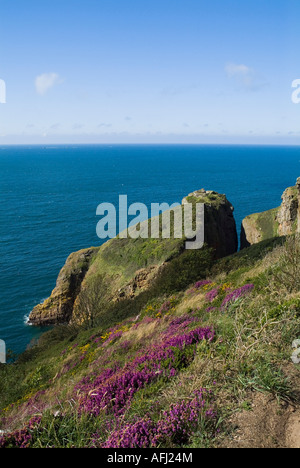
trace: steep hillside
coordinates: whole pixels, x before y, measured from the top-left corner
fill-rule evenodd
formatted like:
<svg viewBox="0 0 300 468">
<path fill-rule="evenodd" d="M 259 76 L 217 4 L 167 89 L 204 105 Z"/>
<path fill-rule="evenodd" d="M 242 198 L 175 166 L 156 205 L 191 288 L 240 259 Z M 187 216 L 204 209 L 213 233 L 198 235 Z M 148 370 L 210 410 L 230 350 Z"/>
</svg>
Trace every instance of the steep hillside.
<svg viewBox="0 0 300 468">
<path fill-rule="evenodd" d="M 43 336 L 38 344 L 19 357 L 14 364 L 0 367 L 1 430 L 6 433 L 0 440 L 0 447 L 183 447 L 242 446 L 283 447 L 297 445 L 297 428 L 299 412 L 299 366 L 292 363 L 293 341 L 300 337 L 300 243 L 299 238 L 290 237 L 287 241 L 280 239 L 260 243 L 232 256 L 207 263 L 206 278 L 200 279 L 170 295 L 166 293 L 165 284 L 157 284 L 154 296 L 136 313 L 116 325 L 98 326 L 88 329 L 71 326 L 58 326 Z M 184 264 L 187 259 L 183 255 L 181 264 L 176 264 L 177 276 L 185 275 Z M 259 438 L 251 438 L 257 429 L 261 432 Z"/>
</svg>

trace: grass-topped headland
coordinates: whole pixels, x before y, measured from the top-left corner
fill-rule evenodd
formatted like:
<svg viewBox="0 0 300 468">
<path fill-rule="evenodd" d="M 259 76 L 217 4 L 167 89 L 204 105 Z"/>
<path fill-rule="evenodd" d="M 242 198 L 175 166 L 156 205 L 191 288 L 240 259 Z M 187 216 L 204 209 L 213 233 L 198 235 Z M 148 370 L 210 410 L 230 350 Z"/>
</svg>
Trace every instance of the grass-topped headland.
<svg viewBox="0 0 300 468">
<path fill-rule="evenodd" d="M 102 315 L 114 304 L 132 299 L 147 291 L 157 277 L 163 282 L 169 275 L 169 263 L 177 258 L 180 264 L 182 255 L 187 259 L 186 264 L 197 259 L 197 251 L 193 256 L 185 252 L 185 244 L 188 239 L 184 234 L 177 238 L 171 225 L 169 237 L 164 238 L 163 231 L 164 213 L 157 218 L 159 223 L 159 235 L 157 239 L 148 236 L 130 237 L 124 238 L 120 235 L 97 248 L 88 249 L 72 254 L 59 274 L 56 286 L 48 300 L 34 308 L 29 317 L 30 323 L 34 325 L 45 325 L 61 323 L 81 322 L 87 318 L 93 321 L 95 316 Z M 237 251 L 238 241 L 235 221 L 233 215 L 233 207 L 225 196 L 203 190 L 193 193 L 196 203 L 204 203 L 205 209 L 204 241 L 207 247 L 213 249 L 215 257 L 220 258 L 233 253 Z M 190 265 L 191 274 L 199 274 L 199 269 L 205 272 L 207 260 L 204 258 L 204 265 Z M 150 226 L 154 219 L 140 223 L 140 233 L 151 231 Z M 195 222 L 196 214 L 194 209 L 191 215 L 191 223 Z M 178 272 L 174 271 L 173 282 L 180 281 L 177 277 Z M 169 214 L 171 222 L 174 214 L 171 209 Z M 184 210 L 185 200 L 183 204 L 180 210 Z M 212 203 L 211 197 L 217 200 Z M 195 203 L 191 202 L 192 209 Z M 162 273 L 166 268 L 166 274 Z"/>
<path fill-rule="evenodd" d="M 243 220 L 241 234 L 241 247 L 243 248 L 261 241 L 275 237 L 292 234 L 296 232 L 300 232 L 300 177 L 297 181 L 295 186 L 287 188 L 282 195 L 282 203 L 280 207 L 271 209 L 265 212 L 252 214 L 248 216 Z"/>
</svg>

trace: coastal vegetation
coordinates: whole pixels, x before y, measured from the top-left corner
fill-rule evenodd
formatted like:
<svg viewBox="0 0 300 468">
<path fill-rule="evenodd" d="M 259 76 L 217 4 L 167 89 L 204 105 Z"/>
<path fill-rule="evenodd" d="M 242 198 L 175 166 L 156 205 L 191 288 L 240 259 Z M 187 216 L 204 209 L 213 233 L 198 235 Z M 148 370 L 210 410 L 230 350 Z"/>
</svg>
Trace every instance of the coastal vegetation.
<svg viewBox="0 0 300 468">
<path fill-rule="evenodd" d="M 164 248 L 155 241 L 113 239 L 102 247 L 74 254 L 64 270 L 54 295 L 49 300 L 52 304 L 66 292 L 69 299 L 70 280 L 75 270 L 81 275 L 81 283 L 75 281 L 68 322 L 57 320 L 56 325 L 18 357 L 11 355 L 9 365 L 0 365 L 0 448 L 200 448 L 223 447 L 299 447 L 300 384 L 300 366 L 291 360 L 293 342 L 300 338 L 300 234 L 295 232 L 285 236 L 273 236 L 230 255 L 216 255 L 215 238 L 200 250 L 184 251 L 181 244 L 166 243 Z M 214 221 L 217 227 L 219 212 L 227 201 L 210 193 L 217 202 Z"/>
</svg>

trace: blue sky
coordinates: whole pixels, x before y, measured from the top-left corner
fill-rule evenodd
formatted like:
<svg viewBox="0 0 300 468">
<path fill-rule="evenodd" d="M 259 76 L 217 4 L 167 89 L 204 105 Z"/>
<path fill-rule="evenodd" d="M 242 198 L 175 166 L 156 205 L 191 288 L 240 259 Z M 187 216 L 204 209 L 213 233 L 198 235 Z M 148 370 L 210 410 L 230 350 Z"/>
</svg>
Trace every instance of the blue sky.
<svg viewBox="0 0 300 468">
<path fill-rule="evenodd" d="M 6 82 L 6 104 L 0 104 L 0 144 L 29 143 L 230 143 L 300 144 L 300 106 L 292 103 L 292 81 L 300 78 L 299 48 L 300 44 L 300 2 L 295 0 L 127 0 L 0 0 L 0 78 Z"/>
</svg>

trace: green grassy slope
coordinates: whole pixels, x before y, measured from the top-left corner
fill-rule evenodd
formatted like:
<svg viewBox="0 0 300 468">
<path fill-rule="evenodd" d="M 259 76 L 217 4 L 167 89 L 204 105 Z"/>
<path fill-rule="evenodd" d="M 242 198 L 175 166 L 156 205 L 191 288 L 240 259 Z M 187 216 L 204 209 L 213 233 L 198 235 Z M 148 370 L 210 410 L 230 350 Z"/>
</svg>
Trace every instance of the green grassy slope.
<svg viewBox="0 0 300 468">
<path fill-rule="evenodd" d="M 171 258 L 167 265 L 148 290 L 133 299 L 110 305 L 91 327 L 59 326 L 44 334 L 38 343 L 9 365 L 0 365 L 0 429 L 7 434 L 0 441 L 0 447 L 28 446 L 33 447 L 211 447 L 228 444 L 234 430 L 233 415 L 250 410 L 254 396 L 259 392 L 298 408 L 299 366 L 291 364 L 292 341 L 300 337 L 300 241 L 297 236 L 266 241 L 215 262 L 211 249 L 186 253 L 172 259 L 175 246 L 161 250 L 153 244 L 145 254 L 146 261 Z M 132 273 L 128 267 L 129 261 L 134 263 L 134 269 L 142 265 L 143 243 L 135 245 L 142 250 L 135 259 L 136 252 L 124 241 L 122 255 L 112 248 L 95 259 L 93 264 L 108 262 L 112 276 L 120 272 L 128 279 Z M 15 432 L 25 427 L 23 433 Z"/>
</svg>

